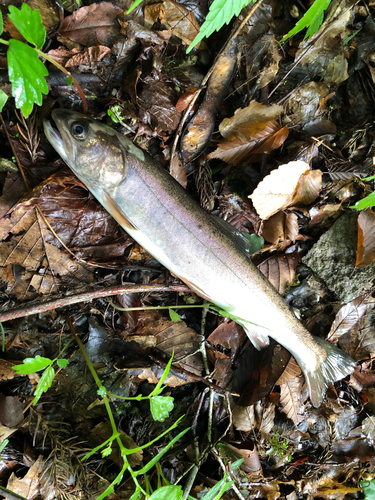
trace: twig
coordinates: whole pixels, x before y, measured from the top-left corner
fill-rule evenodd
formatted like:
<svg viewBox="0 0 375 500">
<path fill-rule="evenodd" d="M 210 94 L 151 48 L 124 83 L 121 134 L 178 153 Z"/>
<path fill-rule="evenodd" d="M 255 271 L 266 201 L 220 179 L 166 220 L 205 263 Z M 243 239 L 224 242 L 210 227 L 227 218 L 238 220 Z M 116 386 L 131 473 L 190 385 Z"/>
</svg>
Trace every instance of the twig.
<svg viewBox="0 0 375 500">
<path fill-rule="evenodd" d="M 34 303 L 2 312 L 0 311 L 0 322 L 2 322 L 10 320 L 35 314 L 43 313 L 58 308 L 82 302 L 88 302 L 95 299 L 108 296 L 120 294 L 143 293 L 157 292 L 172 291 L 186 293 L 192 292 L 189 288 L 184 285 L 137 285 L 129 284 L 127 285 L 120 285 L 113 287 L 81 293 L 62 298 L 55 299 L 42 303 Z"/>
</svg>

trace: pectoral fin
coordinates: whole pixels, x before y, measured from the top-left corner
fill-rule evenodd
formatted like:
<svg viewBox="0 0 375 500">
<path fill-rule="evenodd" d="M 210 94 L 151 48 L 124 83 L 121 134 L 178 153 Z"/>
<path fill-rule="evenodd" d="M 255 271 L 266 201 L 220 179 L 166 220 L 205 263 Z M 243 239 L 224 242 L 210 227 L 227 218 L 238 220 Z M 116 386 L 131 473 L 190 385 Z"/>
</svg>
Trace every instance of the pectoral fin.
<svg viewBox="0 0 375 500">
<path fill-rule="evenodd" d="M 105 207 L 108 211 L 121 226 L 126 230 L 133 231 L 138 229 L 129 221 L 121 208 L 118 204 L 107 192 L 103 192 L 103 203 Z"/>
</svg>

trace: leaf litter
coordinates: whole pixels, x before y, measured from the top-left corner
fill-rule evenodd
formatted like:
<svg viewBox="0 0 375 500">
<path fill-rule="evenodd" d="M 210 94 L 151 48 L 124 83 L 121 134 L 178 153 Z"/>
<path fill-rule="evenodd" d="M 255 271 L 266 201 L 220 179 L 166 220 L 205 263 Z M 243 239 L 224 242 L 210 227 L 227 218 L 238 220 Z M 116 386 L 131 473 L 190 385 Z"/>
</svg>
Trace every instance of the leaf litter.
<svg viewBox="0 0 375 500">
<path fill-rule="evenodd" d="M 39 376 L 15 376 L 10 367 L 36 355 L 55 358 L 70 338 L 65 317 L 69 316 L 83 341 L 104 386 L 114 395 L 135 398 L 152 393 L 172 355 L 174 360 L 162 394 L 175 399 L 172 414 L 163 422 L 152 419 L 148 401 L 111 399 L 117 427 L 127 448 L 141 447 L 161 434 L 179 417 L 186 415 L 180 428 L 193 427 L 159 462 L 158 474 L 165 484 L 185 477 L 194 462 L 200 470 L 189 493 L 195 498 L 219 483 L 228 467 L 241 457 L 245 461 L 230 474 L 243 498 L 360 498 L 361 481 L 374 482 L 375 355 L 374 300 L 367 280 L 358 295 L 344 302 L 333 283 L 320 281 L 301 260 L 341 215 L 374 190 L 372 181 L 357 181 L 372 174 L 374 102 L 373 23 L 367 9 L 344 0 L 329 6 L 319 31 L 306 41 L 300 33 L 281 46 L 277 44 L 303 14 L 290 2 L 276 6 L 264 1 L 233 46 L 228 61 L 224 56 L 210 80 L 205 81 L 210 65 L 232 30 L 229 25 L 186 55 L 186 48 L 196 36 L 205 13 L 199 3 L 166 1 L 139 7 L 129 16 L 117 4 L 105 2 L 82 6 L 60 20 L 55 10 L 39 2 L 44 24 L 50 31 L 49 54 L 85 82 L 90 114 L 121 130 L 162 164 L 194 196 L 199 196 L 207 207 L 247 236 L 261 235 L 266 243 L 252 259 L 315 334 L 337 344 L 359 362 L 353 375 L 331 386 L 321 407 L 313 409 L 298 365 L 286 350 L 274 343 L 260 353 L 247 343 L 243 329 L 232 320 L 184 306 L 202 305 L 197 295 L 169 291 L 119 296 L 120 306 L 144 310 L 119 312 L 104 298 L 4 323 L 5 347 L 1 361 L 1 437 L 10 441 L 1 454 L 8 479 L 7 488 L 26 498 L 98 498 L 121 467 L 118 448 L 81 466 L 80 457 L 110 436 L 109 422 L 80 352 L 73 343 L 67 347 L 68 367 L 58 371 L 51 387 L 23 418 L 22 408 L 30 404 Z M 6 128 L 12 132 L 11 145 L 3 134 L 3 157 L 18 159 L 30 189 L 25 188 L 20 173 L 12 169 L 0 171 L 0 312 L 24 305 L 27 301 L 71 294 L 103 286 L 149 284 L 173 285 L 178 280 L 133 242 L 69 171 L 65 171 L 37 127 L 57 99 L 64 107 L 80 109 L 80 99 L 71 85 L 51 73 L 47 80 L 51 92 L 35 115 L 23 121 L 13 113 L 13 104 L 8 100 Z M 348 276 L 358 267 L 368 269 L 374 259 L 373 211 L 370 206 L 357 217 L 356 230 L 347 234 L 357 249 L 346 272 Z M 147 464 L 177 433 L 143 449 L 143 464 Z M 181 321 L 171 321 L 164 310 L 148 311 L 148 306 L 175 307 Z M 13 38 L 18 37 L 9 19 L 4 23 Z M 141 453 L 134 454 L 132 466 L 140 467 Z M 124 499 L 135 492 L 124 482 Z M 118 122 L 110 122 L 110 109 Z M 9 94 L 9 83 L 1 85 Z M 234 498 L 228 491 L 222 498 Z"/>
</svg>

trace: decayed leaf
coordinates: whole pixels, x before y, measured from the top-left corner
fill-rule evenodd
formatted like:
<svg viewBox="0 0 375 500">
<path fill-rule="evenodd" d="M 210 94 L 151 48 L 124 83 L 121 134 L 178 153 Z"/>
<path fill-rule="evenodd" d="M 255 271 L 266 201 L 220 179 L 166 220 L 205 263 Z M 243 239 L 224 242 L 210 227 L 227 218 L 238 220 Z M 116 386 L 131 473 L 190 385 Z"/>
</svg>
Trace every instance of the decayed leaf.
<svg viewBox="0 0 375 500">
<path fill-rule="evenodd" d="M 75 54 L 66 62 L 65 67 L 69 68 L 73 66 L 86 65 L 90 66 L 94 63 L 100 61 L 107 55 L 111 53 L 111 49 L 107 47 L 102 45 L 97 45 L 99 46 L 85 48 L 83 51 Z"/>
<path fill-rule="evenodd" d="M 340 308 L 331 327 L 327 340 L 328 340 L 332 343 L 337 343 L 341 337 L 357 325 L 364 316 L 373 310 L 375 303 L 375 299 L 371 297 L 359 297 Z"/>
<path fill-rule="evenodd" d="M 283 107 L 275 104 L 268 106 L 263 105 L 255 101 L 251 101 L 249 105 L 245 108 L 237 110 L 231 118 L 226 118 L 220 123 L 219 128 L 220 133 L 225 139 L 229 139 L 236 128 L 242 124 L 248 124 L 249 127 L 253 124 L 254 135 L 257 131 L 263 130 L 267 123 L 271 121 L 277 120 L 280 118 Z"/>
<path fill-rule="evenodd" d="M 362 430 L 368 439 L 375 441 L 375 416 L 372 415 L 368 417 L 362 422 Z"/>
<path fill-rule="evenodd" d="M 18 396 L 6 396 L 0 392 L 0 420 L 2 424 L 8 427 L 14 427 L 19 425 L 24 419 L 23 411 L 26 405 L 26 402 L 21 402 Z"/>
<path fill-rule="evenodd" d="M 240 470 L 248 474 L 252 474 L 257 473 L 263 475 L 262 468 L 257 449 L 252 442 L 252 449 L 246 448 L 239 448 L 229 444 L 230 443 L 225 443 L 222 448 L 226 456 L 233 462 L 241 458 L 245 459 L 240 466 Z"/>
<path fill-rule="evenodd" d="M 367 266 L 373 262 L 375 258 L 375 214 L 372 209 L 368 209 L 360 212 L 358 219 L 358 239 L 357 248 L 356 267 L 362 267 Z"/>
<path fill-rule="evenodd" d="M 290 380 L 295 378 L 299 376 L 302 372 L 294 357 L 292 356 L 291 356 L 289 361 L 282 374 L 277 381 L 276 384 L 281 386 Z"/>
<path fill-rule="evenodd" d="M 159 20 L 161 24 L 171 29 L 173 34 L 182 40 L 189 46 L 200 30 L 199 24 L 195 18 L 193 12 L 171 0 L 164 0 L 163 3 L 152 4 L 145 7 L 145 26 L 151 28 L 154 23 Z"/>
<path fill-rule="evenodd" d="M 187 173 L 187 172 L 180 159 L 177 154 L 173 156 L 171 163 L 171 168 L 170 172 L 173 177 L 177 180 L 182 187 L 186 188 L 188 182 Z"/>
<path fill-rule="evenodd" d="M 297 203 L 311 203 L 318 193 L 317 188 L 319 184 L 317 180 L 321 175 L 321 171 L 310 171 L 307 163 L 300 161 L 293 161 L 286 164 L 282 165 L 277 169 L 272 171 L 270 175 L 266 176 L 263 180 L 249 197 L 252 201 L 260 217 L 264 220 L 266 220 L 277 212 Z"/>
<path fill-rule="evenodd" d="M 267 153 L 279 147 L 283 144 L 289 133 L 288 126 L 281 127 L 278 122 L 274 121 L 256 123 L 252 121 L 253 122 L 243 123 L 233 128 L 227 139 L 218 144 L 218 148 L 207 157 L 210 159 L 215 158 L 219 158 L 230 164 L 237 165 L 244 161 L 251 162 L 258 161 L 259 157 L 262 153 Z"/>
<path fill-rule="evenodd" d="M 267 220 L 264 223 L 261 235 L 267 242 L 271 242 L 272 246 L 264 246 L 263 251 L 282 250 L 298 239 L 306 239 L 299 233 L 298 216 L 294 213 L 290 213 L 278 212 Z"/>
<path fill-rule="evenodd" d="M 32 500 L 39 495 L 39 479 L 41 474 L 43 470 L 43 459 L 42 454 L 32 466 L 27 473 L 21 480 L 17 478 L 13 472 L 11 476 L 8 481 L 7 487 L 14 493 L 28 499 L 28 500 Z"/>
<path fill-rule="evenodd" d="M 291 205 L 307 205 L 313 202 L 317 197 L 322 186 L 322 172 L 319 170 L 309 170 L 300 176 L 292 201 Z"/>
<path fill-rule="evenodd" d="M 66 46 L 66 40 L 75 42 L 85 46 L 103 45 L 110 48 L 120 33 L 120 27 L 116 19 L 121 14 L 122 10 L 110 2 L 104 2 L 99 4 L 94 4 L 82 7 L 77 10 L 70 16 L 66 16 L 59 31 L 60 36 L 56 37 Z"/>
<path fill-rule="evenodd" d="M 175 90 L 168 83 L 163 81 L 153 80 L 143 86 L 138 98 L 138 102 L 140 107 L 140 116 L 143 122 L 164 131 L 174 131 L 178 126 L 180 118 L 180 113 L 176 110 L 175 103 L 177 99 Z"/>
<path fill-rule="evenodd" d="M 232 416 L 234 425 L 239 431 L 248 432 L 252 431 L 255 428 L 256 424 L 255 416 L 254 405 L 249 406 L 236 406 L 233 412 Z"/>
<path fill-rule="evenodd" d="M 270 433 L 274 425 L 275 413 L 275 409 L 276 409 L 275 405 L 271 402 L 270 402 L 263 404 L 260 412 L 259 413 L 260 418 L 261 416 L 260 427 L 260 431 L 266 433 L 266 434 Z M 260 406 L 260 402 L 258 402 L 257 406 L 258 410 Z"/>
<path fill-rule="evenodd" d="M 300 260 L 299 254 L 281 254 L 269 258 L 260 264 L 258 268 L 267 278 L 280 294 L 282 295 L 294 280 L 297 266 Z"/>
<path fill-rule="evenodd" d="M 196 331 L 187 327 L 183 321 L 175 322 L 163 319 L 148 325 L 145 335 L 133 335 L 126 338 L 127 341 L 134 341 L 138 343 L 143 347 L 147 347 L 152 346 L 165 354 L 170 358 L 174 352 L 174 363 L 169 376 L 166 378 L 165 384 L 172 387 L 183 385 L 187 383 L 195 382 L 197 378 L 189 377 L 189 373 L 196 376 L 201 376 L 203 366 L 201 356 L 197 351 L 199 344 L 199 337 Z M 160 378 L 163 371 L 158 365 L 151 368 L 135 370 L 131 370 L 131 374 L 140 378 L 146 379 L 151 383 L 157 383 Z M 186 358 L 178 364 L 178 359 Z M 177 370 L 180 365 L 180 371 Z M 172 369 L 176 369 L 175 373 Z"/>
<path fill-rule="evenodd" d="M 342 207 L 341 203 L 336 204 L 327 204 L 321 207 L 312 207 L 309 212 L 310 218 L 309 224 L 309 228 L 315 227 L 318 223 L 320 227 L 324 227 L 327 221 L 329 220 L 331 221 L 336 219 L 341 213 Z"/>
<path fill-rule="evenodd" d="M 295 425 L 298 425 L 304 418 L 303 414 L 304 408 L 302 397 L 302 384 L 301 375 L 289 380 L 280 386 L 280 404 L 283 412 L 293 421 Z"/>
</svg>

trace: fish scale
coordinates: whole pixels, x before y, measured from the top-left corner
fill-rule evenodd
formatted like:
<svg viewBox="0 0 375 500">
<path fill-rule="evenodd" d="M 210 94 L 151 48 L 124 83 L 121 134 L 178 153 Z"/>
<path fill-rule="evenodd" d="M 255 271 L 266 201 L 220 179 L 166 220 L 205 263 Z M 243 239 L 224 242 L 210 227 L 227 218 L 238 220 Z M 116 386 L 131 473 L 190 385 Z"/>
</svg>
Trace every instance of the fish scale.
<svg viewBox="0 0 375 500">
<path fill-rule="evenodd" d="M 249 241 L 224 221 L 214 217 L 197 204 L 171 176 L 144 151 L 136 146 L 127 138 L 99 122 L 73 111 L 58 109 L 51 113 L 58 130 L 48 121 L 44 122 L 46 136 L 52 145 L 77 176 L 116 220 L 139 244 L 190 287 L 197 294 L 215 304 L 228 313 L 239 318 L 237 322 L 243 326 L 252 343 L 259 349 L 268 344 L 268 337 L 272 337 L 287 349 L 295 357 L 305 376 L 311 400 L 315 406 L 319 406 L 330 383 L 341 379 L 354 371 L 355 363 L 352 358 L 338 348 L 320 338 L 312 336 L 291 311 L 280 295 L 250 260 Z"/>
</svg>

